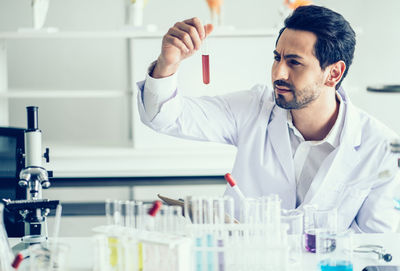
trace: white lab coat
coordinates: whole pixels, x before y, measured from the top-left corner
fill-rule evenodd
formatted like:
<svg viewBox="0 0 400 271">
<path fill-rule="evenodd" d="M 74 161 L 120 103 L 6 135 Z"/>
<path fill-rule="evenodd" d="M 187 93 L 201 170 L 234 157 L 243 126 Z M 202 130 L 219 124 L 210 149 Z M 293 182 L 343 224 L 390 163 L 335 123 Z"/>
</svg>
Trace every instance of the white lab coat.
<svg viewBox="0 0 400 271">
<path fill-rule="evenodd" d="M 258 85 L 247 91 L 214 97 L 184 98 L 177 89 L 172 98 L 163 104 L 158 114 L 152 120 L 147 116 L 142 99 L 143 83 L 138 84 L 140 89 L 138 99 L 139 111 L 143 122 L 154 130 L 178 137 L 232 144 L 237 147 L 237 154 L 232 173 L 244 195 L 248 197 L 257 197 L 270 194 L 278 194 L 282 200 L 282 208 L 291 209 L 296 207 L 296 188 L 295 173 L 287 123 L 287 111 L 275 105 L 272 91 L 263 86 Z M 397 166 L 397 155 L 391 153 L 389 143 L 398 136 L 385 126 L 352 104 L 344 91 L 340 88 L 339 92 L 345 105 L 344 110 L 345 118 L 339 146 L 324 160 L 311 185 L 302 204 L 297 208 L 301 208 L 306 204 L 316 204 L 322 209 L 338 207 L 338 230 L 344 230 L 350 227 L 360 232 L 386 232 L 396 230 L 399 220 L 399 212 L 394 209 L 393 195 L 399 188 L 399 180 Z M 231 195 L 238 204 L 239 199 L 233 190 L 227 185 L 226 194 Z"/>
</svg>

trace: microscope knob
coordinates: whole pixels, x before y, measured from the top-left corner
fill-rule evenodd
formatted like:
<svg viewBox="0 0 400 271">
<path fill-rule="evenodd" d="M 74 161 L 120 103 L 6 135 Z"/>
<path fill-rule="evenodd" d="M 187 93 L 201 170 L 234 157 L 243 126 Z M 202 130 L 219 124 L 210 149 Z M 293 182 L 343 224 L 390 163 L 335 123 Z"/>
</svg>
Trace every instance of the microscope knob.
<svg viewBox="0 0 400 271">
<path fill-rule="evenodd" d="M 42 187 L 42 188 L 46 189 L 50 187 L 51 184 L 50 181 L 46 180 L 41 183 Z"/>
<path fill-rule="evenodd" d="M 24 179 L 21 179 L 18 183 L 20 187 L 27 187 L 28 185 L 28 181 Z"/>
<path fill-rule="evenodd" d="M 389 262 L 392 260 L 392 255 L 388 253 L 386 254 L 384 254 L 383 257 L 384 261 Z"/>
<path fill-rule="evenodd" d="M 49 148 L 46 148 L 46 150 L 44 154 L 44 158 L 46 159 L 46 163 L 49 163 L 50 161 L 49 152 Z"/>
</svg>

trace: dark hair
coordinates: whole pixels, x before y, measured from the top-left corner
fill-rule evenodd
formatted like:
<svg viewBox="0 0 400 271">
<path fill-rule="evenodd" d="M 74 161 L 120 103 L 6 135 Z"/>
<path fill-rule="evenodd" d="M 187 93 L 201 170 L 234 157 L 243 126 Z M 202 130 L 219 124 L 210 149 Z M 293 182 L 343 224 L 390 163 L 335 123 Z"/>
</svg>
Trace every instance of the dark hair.
<svg viewBox="0 0 400 271">
<path fill-rule="evenodd" d="M 340 88 L 341 83 L 346 75 L 353 59 L 356 41 L 355 38 L 355 33 L 351 26 L 343 17 L 343 16 L 327 8 L 313 5 L 299 7 L 288 17 L 284 20 L 284 26 L 280 31 L 276 43 L 277 44 L 281 35 L 286 28 L 297 30 L 309 31 L 313 33 L 317 36 L 317 40 L 314 46 L 314 52 L 316 57 L 319 61 L 321 69 L 324 69 L 331 64 L 341 60 L 345 62 L 346 68 L 342 77 L 338 84 L 336 85 L 336 89 Z"/>
</svg>

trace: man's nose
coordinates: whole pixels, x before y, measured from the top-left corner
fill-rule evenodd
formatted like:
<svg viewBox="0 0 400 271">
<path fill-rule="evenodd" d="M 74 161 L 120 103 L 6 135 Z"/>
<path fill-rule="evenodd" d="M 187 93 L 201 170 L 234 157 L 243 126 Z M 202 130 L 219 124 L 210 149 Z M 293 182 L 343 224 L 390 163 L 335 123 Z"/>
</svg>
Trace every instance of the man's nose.
<svg viewBox="0 0 400 271">
<path fill-rule="evenodd" d="M 273 70 L 272 77 L 273 75 L 274 80 L 287 80 L 289 76 L 287 65 L 282 61 L 281 62 L 275 63 Z"/>
</svg>

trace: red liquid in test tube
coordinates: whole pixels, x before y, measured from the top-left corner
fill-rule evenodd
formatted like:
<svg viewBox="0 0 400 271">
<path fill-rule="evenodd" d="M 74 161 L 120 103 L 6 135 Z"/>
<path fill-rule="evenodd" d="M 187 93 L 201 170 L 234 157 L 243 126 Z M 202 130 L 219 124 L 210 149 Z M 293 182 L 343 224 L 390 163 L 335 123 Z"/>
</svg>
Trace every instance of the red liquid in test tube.
<svg viewBox="0 0 400 271">
<path fill-rule="evenodd" d="M 203 40 L 202 49 L 202 67 L 203 83 L 205 84 L 209 84 L 210 82 L 210 73 L 209 60 L 209 56 L 206 39 Z"/>
<path fill-rule="evenodd" d="M 203 54 L 202 57 L 202 66 L 203 82 L 204 84 L 208 84 L 210 83 L 210 79 L 209 62 L 209 55 L 207 54 L 208 55 Z"/>
</svg>

